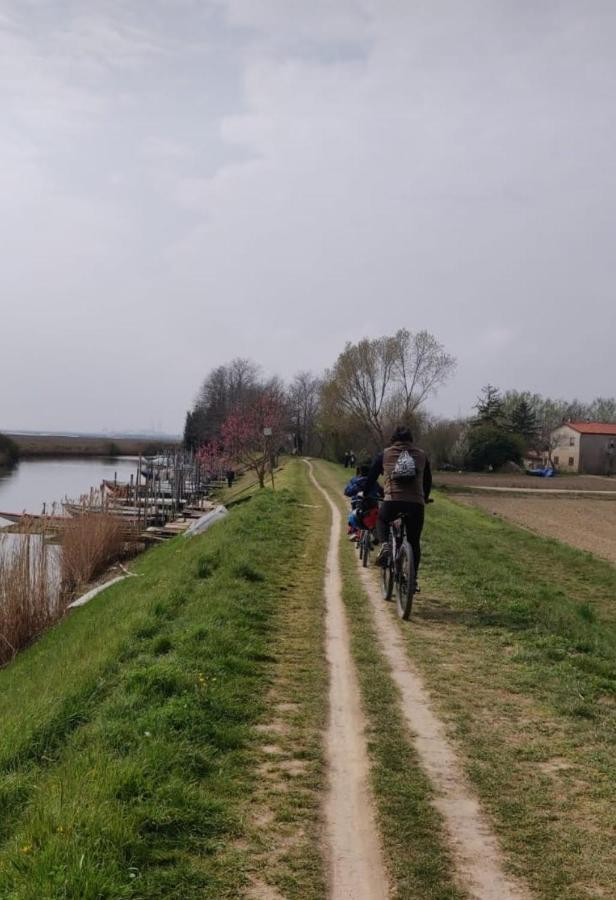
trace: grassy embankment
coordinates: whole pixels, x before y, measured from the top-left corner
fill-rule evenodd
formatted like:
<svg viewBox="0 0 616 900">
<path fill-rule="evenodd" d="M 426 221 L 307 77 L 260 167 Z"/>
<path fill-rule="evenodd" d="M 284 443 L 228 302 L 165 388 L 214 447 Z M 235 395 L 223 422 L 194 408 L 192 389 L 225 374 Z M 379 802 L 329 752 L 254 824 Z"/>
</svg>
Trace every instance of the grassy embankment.
<svg viewBox="0 0 616 900">
<path fill-rule="evenodd" d="M 423 592 L 417 599 L 410 624 L 398 623 L 406 638 L 409 654 L 422 671 L 436 705 L 465 760 L 467 770 L 494 822 L 514 871 L 529 881 L 536 897 L 564 900 L 611 896 L 616 878 L 614 851 L 616 767 L 616 569 L 603 561 L 553 540 L 541 538 L 477 510 L 460 506 L 440 496 L 428 512 L 422 580 Z M 332 476 L 341 485 L 346 477 L 340 468 L 331 467 Z"/>
<path fill-rule="evenodd" d="M 280 480 L 281 491 L 263 491 L 199 539 L 176 539 L 143 555 L 133 567 L 139 575 L 116 586 L 48 632 L 0 674 L 0 896 L 14 900 L 36 898 L 173 898 L 236 897 L 250 881 L 269 881 L 288 886 L 287 896 L 323 897 L 323 875 L 318 842 L 319 796 L 322 763 L 319 737 L 324 706 L 325 676 L 321 652 L 313 652 L 321 637 L 322 596 L 313 571 L 323 569 L 322 510 L 300 507 L 313 499 L 301 465 L 292 462 Z M 276 749 L 263 744 L 272 728 L 280 730 Z M 310 551 L 313 566 L 295 564 Z"/>
</svg>

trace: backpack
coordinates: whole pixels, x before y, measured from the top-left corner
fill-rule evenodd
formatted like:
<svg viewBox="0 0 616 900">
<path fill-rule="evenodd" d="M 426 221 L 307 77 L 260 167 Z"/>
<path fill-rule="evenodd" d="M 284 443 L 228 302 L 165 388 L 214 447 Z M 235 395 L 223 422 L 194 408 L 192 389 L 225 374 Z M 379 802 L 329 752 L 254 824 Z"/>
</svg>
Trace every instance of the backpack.
<svg viewBox="0 0 616 900">
<path fill-rule="evenodd" d="M 411 454 L 406 450 L 402 450 L 391 473 L 391 478 L 396 481 L 409 481 L 416 477 L 417 472 L 415 460 Z"/>
</svg>

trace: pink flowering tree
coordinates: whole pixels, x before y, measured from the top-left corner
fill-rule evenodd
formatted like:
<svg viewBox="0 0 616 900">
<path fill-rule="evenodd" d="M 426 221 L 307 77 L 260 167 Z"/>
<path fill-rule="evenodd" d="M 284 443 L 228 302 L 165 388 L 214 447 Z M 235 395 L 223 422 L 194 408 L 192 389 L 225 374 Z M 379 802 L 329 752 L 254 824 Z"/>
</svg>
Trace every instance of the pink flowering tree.
<svg viewBox="0 0 616 900">
<path fill-rule="evenodd" d="M 230 465 L 230 461 L 221 440 L 212 440 L 200 447 L 198 453 L 199 460 L 203 468 L 209 477 L 221 477 L 224 472 Z"/>
<path fill-rule="evenodd" d="M 222 441 L 226 455 L 237 464 L 254 471 L 258 478 L 260 487 L 264 487 L 267 472 L 273 473 L 276 452 L 283 439 L 287 420 L 287 410 L 282 394 L 274 389 L 266 389 L 261 393 L 246 407 L 242 409 L 237 408 L 227 417 L 221 429 Z"/>
</svg>

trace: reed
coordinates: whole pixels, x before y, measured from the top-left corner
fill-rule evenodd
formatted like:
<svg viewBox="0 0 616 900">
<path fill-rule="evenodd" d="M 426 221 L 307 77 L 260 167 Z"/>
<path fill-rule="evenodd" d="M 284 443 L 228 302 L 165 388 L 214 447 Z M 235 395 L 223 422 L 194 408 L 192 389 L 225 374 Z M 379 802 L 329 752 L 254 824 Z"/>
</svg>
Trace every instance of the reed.
<svg viewBox="0 0 616 900">
<path fill-rule="evenodd" d="M 4 664 L 43 630 L 57 620 L 63 613 L 66 606 L 53 571 L 55 561 L 52 556 L 56 549 L 48 546 L 44 534 L 35 534 L 26 524 L 26 534 L 0 536 L 0 665 Z"/>
<path fill-rule="evenodd" d="M 62 548 L 60 566 L 62 591 L 64 595 L 71 595 L 81 586 L 90 582 L 105 571 L 108 566 L 125 555 L 127 540 L 126 527 L 121 520 L 106 512 L 93 512 L 85 506 L 82 514 L 69 519 L 63 527 Z"/>
</svg>

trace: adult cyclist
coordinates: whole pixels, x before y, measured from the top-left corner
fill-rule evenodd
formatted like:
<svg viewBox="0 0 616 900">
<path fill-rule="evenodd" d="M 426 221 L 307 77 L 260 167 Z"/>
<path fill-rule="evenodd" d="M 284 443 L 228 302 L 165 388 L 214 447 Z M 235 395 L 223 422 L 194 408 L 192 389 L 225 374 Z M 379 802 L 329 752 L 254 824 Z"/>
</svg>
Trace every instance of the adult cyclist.
<svg viewBox="0 0 616 900">
<path fill-rule="evenodd" d="M 374 459 L 364 486 L 364 492 L 369 491 L 376 483 L 380 475 L 384 476 L 385 495 L 379 511 L 377 523 L 377 536 L 382 545 L 380 552 L 376 560 L 377 565 L 386 566 L 390 560 L 389 529 L 390 523 L 400 517 L 404 518 L 407 536 L 412 548 L 416 574 L 419 568 L 421 557 L 421 546 L 420 542 L 424 521 L 425 503 L 429 500 L 432 484 L 432 475 L 429 461 L 424 451 L 415 445 L 410 429 L 400 424 L 391 436 L 390 445 Z M 406 468 L 408 472 L 398 477 L 397 472 Z"/>
</svg>

